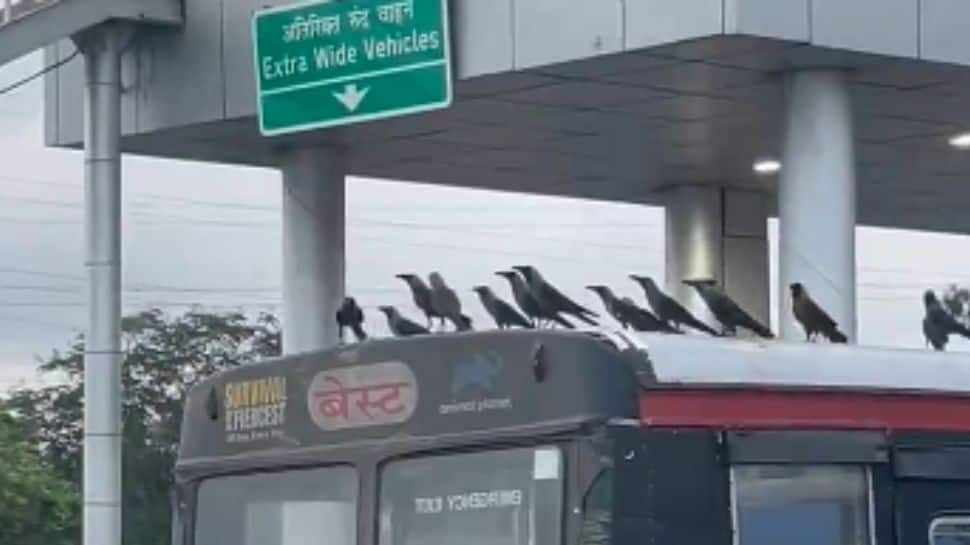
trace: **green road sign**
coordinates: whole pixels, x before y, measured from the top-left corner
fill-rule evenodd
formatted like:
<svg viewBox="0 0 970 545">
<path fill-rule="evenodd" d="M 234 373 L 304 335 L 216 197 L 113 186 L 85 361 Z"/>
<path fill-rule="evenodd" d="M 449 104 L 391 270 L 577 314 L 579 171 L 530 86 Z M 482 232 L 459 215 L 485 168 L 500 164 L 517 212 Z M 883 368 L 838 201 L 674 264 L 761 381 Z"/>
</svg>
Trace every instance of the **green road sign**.
<svg viewBox="0 0 970 545">
<path fill-rule="evenodd" d="M 260 128 L 263 135 L 276 135 L 348 124 L 448 107 L 452 99 L 450 45 L 448 29 L 447 0 L 334 0 L 279 7 L 256 12 L 252 21 Z"/>
</svg>

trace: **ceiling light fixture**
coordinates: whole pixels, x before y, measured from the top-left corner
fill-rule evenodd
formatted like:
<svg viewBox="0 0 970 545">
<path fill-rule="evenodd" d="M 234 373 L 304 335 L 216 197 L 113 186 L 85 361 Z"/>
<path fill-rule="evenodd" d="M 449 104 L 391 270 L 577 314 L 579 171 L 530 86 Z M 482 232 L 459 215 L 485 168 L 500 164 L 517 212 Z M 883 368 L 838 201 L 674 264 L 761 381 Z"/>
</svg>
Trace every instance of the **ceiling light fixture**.
<svg viewBox="0 0 970 545">
<path fill-rule="evenodd" d="M 775 174 L 780 171 L 782 166 L 779 161 L 772 159 L 763 159 L 755 162 L 752 169 L 757 173 L 763 175 Z"/>
<path fill-rule="evenodd" d="M 949 142 L 952 147 L 959 149 L 970 149 L 970 133 L 962 133 L 954 136 L 950 138 Z"/>
</svg>

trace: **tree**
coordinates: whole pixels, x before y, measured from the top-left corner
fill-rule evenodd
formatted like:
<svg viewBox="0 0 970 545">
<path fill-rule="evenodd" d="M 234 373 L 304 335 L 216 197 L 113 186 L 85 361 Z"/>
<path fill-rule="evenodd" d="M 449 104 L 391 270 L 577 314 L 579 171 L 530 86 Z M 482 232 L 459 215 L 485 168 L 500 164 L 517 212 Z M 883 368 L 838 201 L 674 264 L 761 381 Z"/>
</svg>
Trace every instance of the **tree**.
<svg viewBox="0 0 970 545">
<path fill-rule="evenodd" d="M 279 324 L 271 315 L 263 315 L 253 322 L 240 313 L 212 314 L 195 311 L 171 318 L 157 309 L 127 317 L 122 321 L 124 358 L 123 367 L 123 542 L 128 545 L 167 545 L 169 537 L 169 488 L 180 435 L 183 405 L 189 389 L 198 381 L 222 370 L 280 354 Z M 42 372 L 65 377 L 66 381 L 57 386 L 20 389 L 11 393 L 4 407 L 42 448 L 46 459 L 69 482 L 80 483 L 82 446 L 83 338 L 77 337 L 66 351 L 56 351 L 40 367 Z"/>
<path fill-rule="evenodd" d="M 59 476 L 51 465 L 45 462 L 41 454 L 29 443 L 30 433 L 9 415 L 0 414 L 0 473 L 0 543 L 27 545 L 66 545 L 74 542 L 79 530 L 78 518 L 79 502 L 77 489 L 68 481 Z"/>
</svg>

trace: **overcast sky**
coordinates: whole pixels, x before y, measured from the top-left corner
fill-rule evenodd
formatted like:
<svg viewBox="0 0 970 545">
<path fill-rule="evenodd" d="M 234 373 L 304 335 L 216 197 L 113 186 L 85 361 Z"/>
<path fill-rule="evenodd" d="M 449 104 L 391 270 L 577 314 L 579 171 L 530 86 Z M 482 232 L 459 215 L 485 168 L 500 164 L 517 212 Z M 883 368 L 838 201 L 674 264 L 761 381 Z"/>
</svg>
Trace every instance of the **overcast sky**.
<svg viewBox="0 0 970 545">
<path fill-rule="evenodd" d="M 570 294 L 599 307 L 582 287 L 592 282 L 606 283 L 640 300 L 640 294 L 625 277 L 634 270 L 663 279 L 663 208 L 484 192 L 369 179 L 350 179 L 348 187 L 347 288 L 366 306 L 369 330 L 386 335 L 385 323 L 371 306 L 389 302 L 414 315 L 407 290 L 392 274 L 439 270 L 464 297 L 477 323 L 486 323 L 469 288 L 484 282 L 506 294 L 506 286 L 492 272 L 528 260 Z M 133 157 L 124 160 L 124 305 L 127 312 L 158 306 L 173 313 L 198 303 L 220 309 L 278 310 L 280 295 L 280 178 L 277 171 Z M 42 145 L 42 85 L 39 81 L 0 97 L 0 316 L 0 390 L 23 380 L 36 381 L 35 357 L 64 346 L 83 325 L 82 155 L 78 152 L 48 149 Z M 922 347 L 920 294 L 926 286 L 942 287 L 952 282 L 970 281 L 970 254 L 965 236 L 860 228 L 858 242 L 860 343 L 904 347 Z M 33 55 L 0 69 L 0 87 L 41 68 L 40 55 Z M 954 348 L 970 347 L 956 340 Z"/>
</svg>

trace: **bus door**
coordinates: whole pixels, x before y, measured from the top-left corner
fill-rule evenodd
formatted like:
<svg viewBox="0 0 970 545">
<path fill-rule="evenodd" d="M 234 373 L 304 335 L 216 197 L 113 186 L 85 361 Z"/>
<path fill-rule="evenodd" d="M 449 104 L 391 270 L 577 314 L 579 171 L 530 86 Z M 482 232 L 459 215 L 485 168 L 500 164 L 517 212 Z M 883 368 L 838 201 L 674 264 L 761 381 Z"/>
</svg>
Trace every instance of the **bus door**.
<svg viewBox="0 0 970 545">
<path fill-rule="evenodd" d="M 897 448 L 894 458 L 897 545 L 970 545 L 970 447 L 922 446 Z"/>
</svg>

